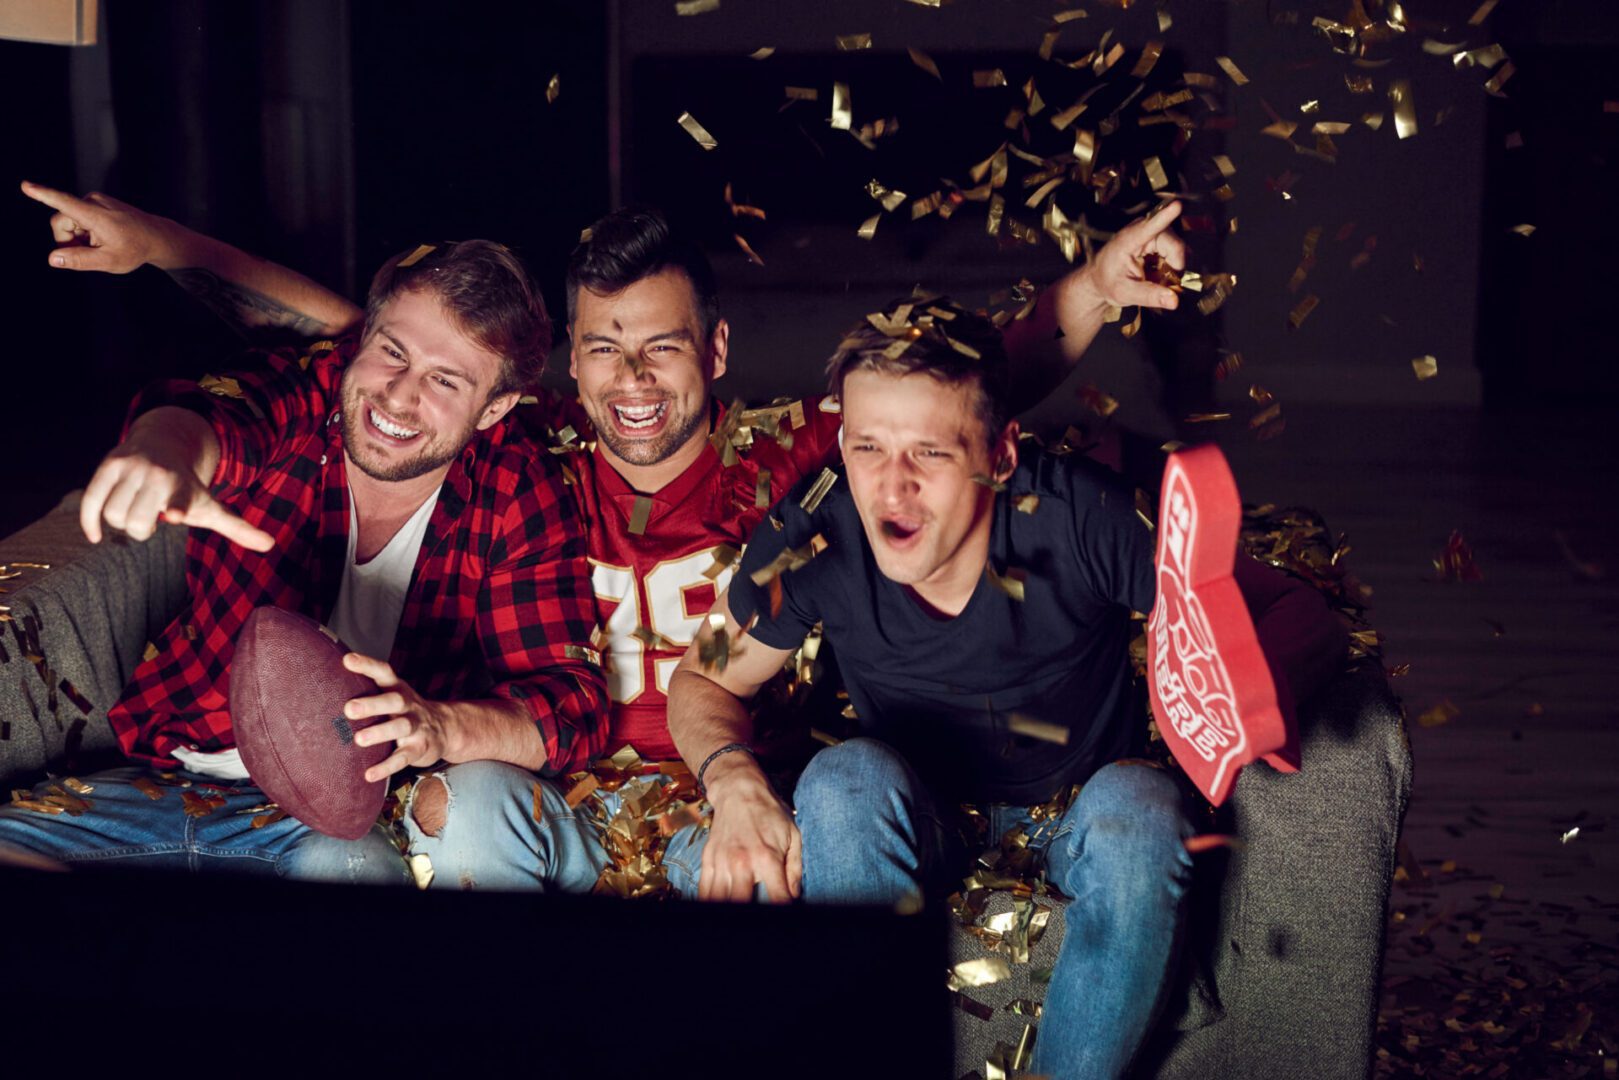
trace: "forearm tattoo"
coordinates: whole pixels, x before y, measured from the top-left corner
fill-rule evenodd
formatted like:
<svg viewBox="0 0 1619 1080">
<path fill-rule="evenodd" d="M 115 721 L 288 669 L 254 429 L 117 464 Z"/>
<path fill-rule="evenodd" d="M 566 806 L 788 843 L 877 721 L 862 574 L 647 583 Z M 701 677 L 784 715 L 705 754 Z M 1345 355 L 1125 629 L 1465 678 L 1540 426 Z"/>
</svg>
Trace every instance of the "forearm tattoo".
<svg viewBox="0 0 1619 1080">
<path fill-rule="evenodd" d="M 225 280 L 212 271 L 200 268 L 181 268 L 168 271 L 169 275 L 184 289 L 213 311 L 242 336 L 252 338 L 267 330 L 283 331 L 302 337 L 313 337 L 328 331 L 324 321 L 287 306 L 260 292 Z"/>
</svg>

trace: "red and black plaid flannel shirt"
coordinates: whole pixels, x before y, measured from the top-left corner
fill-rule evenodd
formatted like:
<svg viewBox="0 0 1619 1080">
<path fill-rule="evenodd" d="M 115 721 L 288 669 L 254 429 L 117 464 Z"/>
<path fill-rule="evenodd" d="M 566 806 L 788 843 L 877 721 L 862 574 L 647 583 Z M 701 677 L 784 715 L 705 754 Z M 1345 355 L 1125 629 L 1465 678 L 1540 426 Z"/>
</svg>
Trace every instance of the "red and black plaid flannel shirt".
<svg viewBox="0 0 1619 1080">
<path fill-rule="evenodd" d="M 222 452 L 211 490 L 223 505 L 276 538 L 269 554 L 253 553 L 207 530 L 192 530 L 187 540 L 188 608 L 165 630 L 108 717 L 125 753 L 173 769 L 176 746 L 216 752 L 234 745 L 228 708 L 229 668 L 237 633 L 254 607 L 272 605 L 328 620 L 347 561 L 349 502 L 339 409 L 342 372 L 357 343 L 349 339 L 336 347 L 323 343 L 305 356 L 290 350 L 270 353 L 234 381 L 212 381 L 213 394 L 185 382 L 158 383 L 136 398 L 130 416 L 167 403 L 192 409 L 210 420 Z M 476 436 L 449 469 L 417 560 L 389 663 L 415 690 L 433 700 L 460 700 L 497 695 L 524 703 L 545 740 L 547 774 L 580 768 L 605 750 L 608 704 L 598 655 L 589 644 L 596 616 L 581 517 L 550 454 L 504 420 Z"/>
</svg>

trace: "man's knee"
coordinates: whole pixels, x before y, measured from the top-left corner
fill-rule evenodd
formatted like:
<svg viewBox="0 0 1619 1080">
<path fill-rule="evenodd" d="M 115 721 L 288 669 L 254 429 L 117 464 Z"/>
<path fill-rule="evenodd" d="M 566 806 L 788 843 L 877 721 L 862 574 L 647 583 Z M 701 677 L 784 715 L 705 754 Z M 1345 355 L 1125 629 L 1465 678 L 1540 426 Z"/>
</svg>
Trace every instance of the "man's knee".
<svg viewBox="0 0 1619 1080">
<path fill-rule="evenodd" d="M 437 837 L 442 831 L 447 818 L 449 799 L 448 790 L 441 777 L 435 774 L 421 779 L 416 783 L 411 800 L 411 813 L 418 827 L 426 836 Z"/>
<path fill-rule="evenodd" d="M 869 738 L 855 738 L 817 753 L 805 769 L 795 789 L 794 803 L 802 810 L 806 805 L 825 803 L 844 805 L 867 798 L 897 793 L 909 794 L 915 783 L 911 770 L 899 754 L 884 743 Z"/>
</svg>

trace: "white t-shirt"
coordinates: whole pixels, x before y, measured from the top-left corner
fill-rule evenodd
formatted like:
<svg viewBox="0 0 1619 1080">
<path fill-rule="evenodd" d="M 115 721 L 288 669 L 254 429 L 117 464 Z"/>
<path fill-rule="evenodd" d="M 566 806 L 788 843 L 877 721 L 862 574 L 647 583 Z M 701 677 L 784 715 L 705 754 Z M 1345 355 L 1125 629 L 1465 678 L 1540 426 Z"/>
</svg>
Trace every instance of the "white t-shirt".
<svg viewBox="0 0 1619 1080">
<path fill-rule="evenodd" d="M 359 526 L 351 492 L 349 499 L 349 530 L 345 567 L 337 600 L 328 625 L 349 650 L 386 661 L 390 656 L 415 564 L 438 496 L 436 489 L 375 557 L 361 565 L 354 560 Z M 178 748 L 172 753 L 189 771 L 220 779 L 237 780 L 249 778 L 237 748 L 208 754 L 194 749 Z"/>
</svg>

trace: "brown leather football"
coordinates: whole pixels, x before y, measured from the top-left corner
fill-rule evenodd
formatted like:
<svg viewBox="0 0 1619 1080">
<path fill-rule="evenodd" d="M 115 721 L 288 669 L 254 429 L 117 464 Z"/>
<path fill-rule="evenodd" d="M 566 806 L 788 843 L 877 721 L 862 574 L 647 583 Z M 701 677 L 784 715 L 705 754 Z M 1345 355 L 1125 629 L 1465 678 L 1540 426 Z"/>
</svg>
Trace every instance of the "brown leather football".
<svg viewBox="0 0 1619 1080">
<path fill-rule="evenodd" d="M 264 605 L 251 612 L 237 640 L 230 677 L 230 707 L 237 746 L 250 777 L 282 810 L 323 834 L 346 840 L 360 839 L 379 816 L 386 794 L 386 781 L 366 784 L 363 772 L 391 754 L 392 743 L 362 748 L 353 742 L 354 731 L 377 720 L 348 721 L 342 707 L 350 699 L 379 693 L 373 680 L 345 669 L 341 659 L 349 651 L 316 621 L 294 612 Z"/>
</svg>

